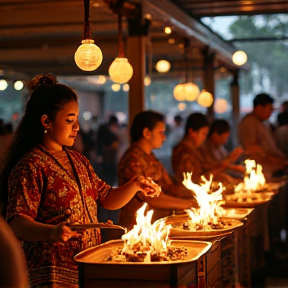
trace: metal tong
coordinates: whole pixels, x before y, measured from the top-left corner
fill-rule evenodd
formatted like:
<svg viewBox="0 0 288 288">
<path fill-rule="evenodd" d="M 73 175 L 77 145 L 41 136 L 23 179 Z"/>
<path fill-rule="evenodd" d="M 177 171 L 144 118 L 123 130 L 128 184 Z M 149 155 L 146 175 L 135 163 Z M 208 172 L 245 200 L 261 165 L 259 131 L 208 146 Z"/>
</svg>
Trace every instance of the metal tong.
<svg viewBox="0 0 288 288">
<path fill-rule="evenodd" d="M 84 223 L 80 224 L 71 224 L 67 225 L 70 229 L 74 229 L 78 230 L 83 229 L 93 229 L 97 228 L 112 229 L 120 229 L 125 231 L 126 234 L 127 232 L 127 228 L 119 225 L 115 225 L 110 223 Z"/>
</svg>

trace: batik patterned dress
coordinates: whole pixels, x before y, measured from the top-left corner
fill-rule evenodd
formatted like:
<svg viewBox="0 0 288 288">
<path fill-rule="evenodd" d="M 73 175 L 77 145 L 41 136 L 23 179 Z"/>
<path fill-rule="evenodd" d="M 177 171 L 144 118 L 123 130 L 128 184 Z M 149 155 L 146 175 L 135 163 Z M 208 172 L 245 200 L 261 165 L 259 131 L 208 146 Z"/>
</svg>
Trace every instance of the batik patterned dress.
<svg viewBox="0 0 288 288">
<path fill-rule="evenodd" d="M 132 144 L 125 153 L 121 159 L 118 166 L 118 177 L 119 185 L 123 185 L 134 177 L 135 175 L 140 176 L 150 177 L 161 187 L 164 192 L 169 190 L 171 185 L 173 185 L 173 182 L 164 167 L 155 156 L 154 153 L 148 155 L 140 148 L 136 145 Z M 136 224 L 136 212 L 145 202 L 142 192 L 138 192 L 121 210 L 119 224 L 128 228 L 129 229 L 133 228 L 133 225 Z M 171 211 L 164 209 L 153 209 L 154 211 L 153 220 L 169 215 Z"/>
<path fill-rule="evenodd" d="M 23 157 L 14 168 L 11 173 L 9 179 L 9 202 L 7 210 L 7 216 L 8 222 L 14 215 L 26 215 L 38 222 L 48 224 L 58 224 L 64 221 L 68 223 L 97 223 L 97 205 L 100 205 L 105 199 L 111 187 L 97 177 L 88 160 L 80 153 L 65 148 L 63 152 L 59 157 L 59 155 L 47 150 L 42 145 L 34 148 Z M 41 283 L 63 283 L 74 284 L 78 283 L 78 268 L 76 263 L 73 259 L 74 255 L 87 248 L 98 244 L 101 242 L 99 230 L 94 229 L 86 229 L 81 239 L 71 238 L 65 245 L 42 241 L 32 242 L 23 242 L 23 247 L 26 255 L 31 287 Z"/>
<path fill-rule="evenodd" d="M 173 148 L 172 155 L 172 165 L 175 176 L 177 183 L 182 183 L 184 178 L 183 173 L 193 173 L 193 176 L 197 177 L 192 177 L 193 182 L 198 183 L 202 174 L 209 180 L 209 166 L 206 164 L 204 159 L 199 150 L 191 144 L 186 143 L 185 141 L 181 141 L 180 143 Z"/>
</svg>

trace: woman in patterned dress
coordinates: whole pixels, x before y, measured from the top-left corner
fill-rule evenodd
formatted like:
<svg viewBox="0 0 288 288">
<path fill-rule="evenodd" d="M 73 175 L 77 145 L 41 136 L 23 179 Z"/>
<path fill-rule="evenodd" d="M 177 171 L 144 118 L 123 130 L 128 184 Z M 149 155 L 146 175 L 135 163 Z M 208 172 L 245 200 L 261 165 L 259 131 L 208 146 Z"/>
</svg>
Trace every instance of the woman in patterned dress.
<svg viewBox="0 0 288 288">
<path fill-rule="evenodd" d="M 97 223 L 97 206 L 101 205 L 107 209 L 119 209 L 129 201 L 139 190 L 148 195 L 153 195 L 159 192 L 158 186 L 148 181 L 140 182 L 139 178 L 133 178 L 129 183 L 118 188 L 113 188 L 97 177 L 88 160 L 79 152 L 69 149 L 73 144 L 79 130 L 78 118 L 79 108 L 75 92 L 66 85 L 58 84 L 56 78 L 50 75 L 40 75 L 31 80 L 30 85 L 32 93 L 27 103 L 25 113 L 16 131 L 14 138 L 7 155 L 6 163 L 1 174 L 1 197 L 7 208 L 6 217 L 15 234 L 23 243 L 23 248 L 26 255 L 30 283 L 31 287 L 78 287 L 78 266 L 73 260 L 73 256 L 82 250 L 100 243 L 101 239 L 100 231 L 96 229 L 88 229 L 79 235 L 77 231 L 72 231 L 67 224 L 78 223 Z"/>
<path fill-rule="evenodd" d="M 138 209 L 146 202 L 149 204 L 149 208 L 154 210 L 152 222 L 158 219 L 172 214 L 172 210 L 181 210 L 193 207 L 198 207 L 197 201 L 195 200 L 191 191 L 187 189 L 182 185 L 176 185 L 168 174 L 166 170 L 159 160 L 154 155 L 153 150 L 161 147 L 163 142 L 166 138 L 164 133 L 165 129 L 164 115 L 155 111 L 148 110 L 138 113 L 132 121 L 130 132 L 130 136 L 132 143 L 125 152 L 120 161 L 118 167 L 118 177 L 120 186 L 125 184 L 137 175 L 143 175 L 151 178 L 162 188 L 162 192 L 158 198 L 147 198 L 143 193 L 139 192 L 121 209 L 119 224 L 123 225 L 129 229 L 132 229 L 134 224 L 136 224 L 135 215 Z"/>
</svg>

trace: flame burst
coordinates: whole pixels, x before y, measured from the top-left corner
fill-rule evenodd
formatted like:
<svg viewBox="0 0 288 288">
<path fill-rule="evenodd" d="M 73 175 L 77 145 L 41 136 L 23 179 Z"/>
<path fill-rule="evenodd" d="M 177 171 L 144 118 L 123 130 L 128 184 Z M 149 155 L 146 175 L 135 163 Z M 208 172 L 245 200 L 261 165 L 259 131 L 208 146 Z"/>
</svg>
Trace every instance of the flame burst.
<svg viewBox="0 0 288 288">
<path fill-rule="evenodd" d="M 254 193 L 257 192 L 263 191 L 267 188 L 266 180 L 262 172 L 262 167 L 260 164 L 256 164 L 255 160 L 250 160 L 246 159 L 245 162 L 246 171 L 245 172 L 244 180 L 243 182 L 238 184 L 235 188 L 235 194 L 237 197 L 237 202 L 251 202 L 254 200 L 261 200 L 262 198 L 260 194 Z"/>
<path fill-rule="evenodd" d="M 205 230 L 205 226 L 210 225 L 209 229 L 211 228 L 211 224 L 218 224 L 218 219 L 226 214 L 226 211 L 220 206 L 224 203 L 222 194 L 223 190 L 222 183 L 219 183 L 219 188 L 216 192 L 211 192 L 210 189 L 212 181 L 212 174 L 208 181 L 203 175 L 201 178 L 203 182 L 200 186 L 192 182 L 191 177 L 193 173 L 184 173 L 184 178 L 183 183 L 186 188 L 193 191 L 196 195 L 196 199 L 199 205 L 199 208 L 193 208 L 186 210 L 188 214 L 191 219 L 188 223 L 189 227 L 192 229 L 196 227 L 195 225 L 201 224 Z"/>
<path fill-rule="evenodd" d="M 168 240 L 168 236 L 172 227 L 171 225 L 165 225 L 165 220 L 154 222 L 152 225 L 151 222 L 152 216 L 154 212 L 153 209 L 147 212 L 146 216 L 143 215 L 147 206 L 147 202 L 137 211 L 136 218 L 136 225 L 127 233 L 122 236 L 122 240 L 124 240 L 124 245 L 122 253 L 134 253 L 136 245 L 141 251 L 147 253 L 147 255 L 154 253 L 160 254 L 165 251 L 169 245 Z"/>
<path fill-rule="evenodd" d="M 238 184 L 235 189 L 235 192 L 244 191 L 248 192 L 248 191 L 252 192 L 253 191 L 258 191 L 262 190 L 266 188 L 266 180 L 262 172 L 262 167 L 260 164 L 256 164 L 255 160 L 248 160 L 248 159 L 244 161 L 246 169 L 244 178 L 244 182 Z"/>
</svg>

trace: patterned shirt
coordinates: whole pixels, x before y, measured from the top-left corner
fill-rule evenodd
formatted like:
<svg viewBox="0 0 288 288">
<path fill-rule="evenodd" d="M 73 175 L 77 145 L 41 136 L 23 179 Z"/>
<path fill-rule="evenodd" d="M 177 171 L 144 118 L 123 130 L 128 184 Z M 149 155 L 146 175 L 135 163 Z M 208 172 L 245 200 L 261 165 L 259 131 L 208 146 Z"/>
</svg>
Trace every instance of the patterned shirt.
<svg viewBox="0 0 288 288">
<path fill-rule="evenodd" d="M 209 168 L 200 152 L 192 143 L 188 143 L 184 141 L 182 141 L 173 148 L 172 155 L 172 165 L 177 183 L 182 183 L 184 178 L 183 173 L 193 173 L 192 177 L 193 183 L 199 183 L 201 174 L 204 175 L 209 180 Z"/>
<path fill-rule="evenodd" d="M 65 149 L 64 156 L 57 156 L 50 151 L 46 150 L 41 145 L 34 148 L 22 157 L 22 158 L 13 169 L 9 177 L 9 200 L 7 210 L 7 220 L 11 219 L 14 215 L 25 215 L 30 217 L 37 222 L 48 224 L 58 224 L 66 220 L 69 223 L 97 223 L 97 204 L 101 205 L 105 199 L 111 187 L 97 177 L 88 160 L 81 154 L 75 151 Z M 100 243 L 100 232 L 95 229 L 88 229 L 83 232 L 82 239 L 71 238 L 68 242 L 63 245 L 45 241 L 29 242 L 23 242 L 23 247 L 26 255 L 31 287 L 40 283 L 55 282 L 59 283 L 72 284 L 78 283 L 78 264 L 74 262 L 73 257 L 82 250 Z"/>
<path fill-rule="evenodd" d="M 132 144 L 125 153 L 121 159 L 118 168 L 118 173 L 119 185 L 123 185 L 130 180 L 136 175 L 141 176 L 150 177 L 161 187 L 163 192 L 168 192 L 173 182 L 163 166 L 155 156 L 154 153 L 148 155 L 140 148 L 136 144 Z M 131 200 L 131 201 L 122 208 L 120 213 L 120 217 L 119 224 L 128 228 L 129 229 L 133 228 L 133 225 L 136 224 L 136 212 L 145 202 L 143 194 L 139 191 Z M 154 211 L 153 220 L 169 215 L 170 211 L 164 210 L 166 209 L 161 209 L 162 211 L 153 208 Z"/>
</svg>

